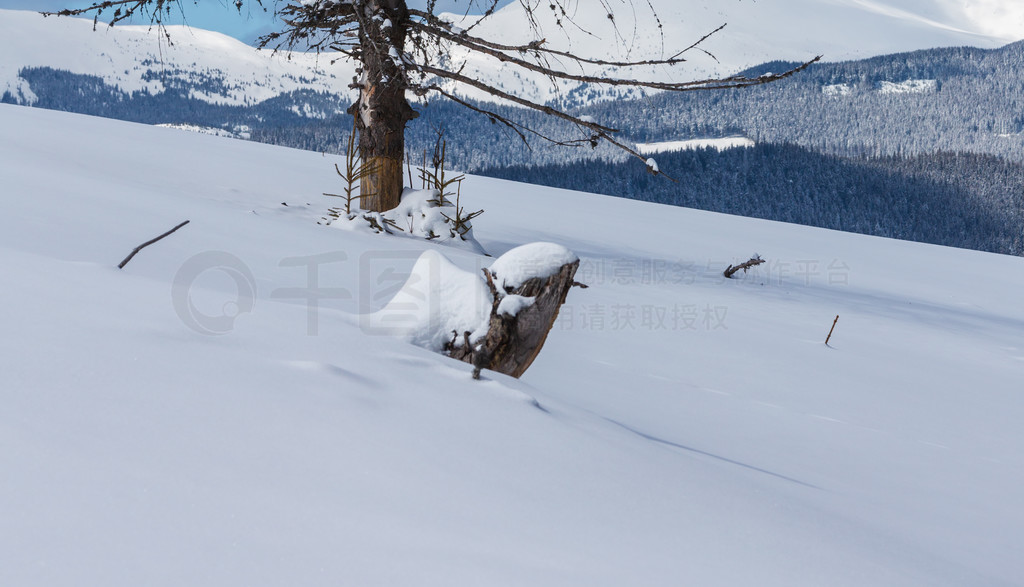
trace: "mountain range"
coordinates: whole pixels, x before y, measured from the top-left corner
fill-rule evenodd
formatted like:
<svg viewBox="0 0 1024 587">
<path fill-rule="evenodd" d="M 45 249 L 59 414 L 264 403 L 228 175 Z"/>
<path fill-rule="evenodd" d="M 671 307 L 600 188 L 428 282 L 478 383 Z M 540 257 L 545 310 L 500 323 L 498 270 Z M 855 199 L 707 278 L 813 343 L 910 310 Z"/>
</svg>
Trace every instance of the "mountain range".
<svg viewBox="0 0 1024 587">
<path fill-rule="evenodd" d="M 738 91 L 648 94 L 629 101 L 587 85 L 556 92 L 481 63 L 477 74 L 504 88 L 518 90 L 622 130 L 621 137 L 656 160 L 680 182 L 648 181 L 643 166 L 604 143 L 593 149 L 566 149 L 535 140 L 529 146 L 487 119 L 442 99 L 416 105 L 421 115 L 406 129 L 407 146 L 417 162 L 436 144 L 439 131 L 447 138 L 449 163 L 457 168 L 493 176 L 717 211 L 1018 255 L 1024 251 L 1024 42 L 993 48 L 932 48 L 849 61 L 820 63 L 783 82 Z M 181 128 L 336 154 L 345 142 L 351 122 L 345 112 L 351 65 L 324 55 L 259 52 L 224 35 L 186 28 L 169 29 L 172 44 L 148 27 L 93 28 L 90 21 L 42 18 L 31 12 L 0 11 L 0 101 Z M 898 18 L 862 1 L 861 19 L 875 18 L 875 26 L 911 27 L 919 37 L 887 36 L 892 47 L 921 43 L 943 44 L 972 39 L 995 45 L 997 37 L 969 37 L 925 15 Z M 577 131 L 531 111 L 491 103 L 490 107 L 555 139 L 578 139 Z M 750 77 L 795 66 L 795 61 L 770 61 L 741 71 Z M 776 55 L 805 59 L 797 45 L 780 43 Z M 818 9 L 851 10 L 851 2 L 823 2 Z M 583 34 L 580 50 L 599 50 L 592 37 Z M 515 16 L 510 6 L 494 15 L 497 23 Z M 666 23 L 681 13 L 670 6 L 662 14 Z M 734 66 L 745 62 L 735 53 Z"/>
<path fill-rule="evenodd" d="M 615 59 L 647 58 L 676 52 L 725 24 L 725 28 L 686 54 L 691 61 L 678 71 L 634 71 L 634 75 L 693 79 L 730 74 L 771 60 L 804 61 L 821 54 L 826 61 L 840 61 L 935 47 L 962 46 L 993 48 L 1024 37 L 1024 23 L 1015 34 L 970 21 L 969 3 L 916 0 L 910 3 L 868 0 L 789 0 L 785 2 L 681 3 L 668 0 L 652 0 L 644 5 L 620 7 L 609 20 L 607 10 L 576 4 L 571 23 L 559 28 L 548 11 L 538 11 L 538 25 L 548 45 L 592 57 Z M 219 33 L 178 26 L 167 27 L 167 35 L 149 26 L 106 27 L 86 19 L 47 18 L 30 11 L 0 10 L 0 95 L 8 92 L 25 102 L 34 100 L 30 86 L 17 74 L 22 68 L 45 67 L 94 76 L 128 94 L 136 91 L 161 92 L 171 80 L 213 79 L 222 86 L 211 92 L 196 91 L 195 97 L 216 104 L 250 105 L 297 89 L 344 93 L 355 68 L 334 54 L 313 55 L 291 52 L 255 51 L 252 47 Z M 469 57 L 463 71 L 537 101 L 552 101 L 572 91 L 575 84 L 553 89 L 543 78 L 526 73 L 513 75 L 502 64 L 484 57 Z M 520 43 L 531 40 L 520 3 L 510 3 L 482 23 L 475 33 L 505 43 Z M 461 64 L 464 57 L 454 52 L 449 58 Z M 616 93 L 608 92 L 591 97 L 618 97 Z M 461 15 L 447 15 L 452 20 L 462 19 Z"/>
<path fill-rule="evenodd" d="M 21 103 L 32 104 L 38 100 L 36 92 L 20 72 L 26 69 L 49 68 L 74 74 L 98 77 L 106 85 L 125 95 L 141 93 L 155 95 L 170 89 L 184 89 L 189 97 L 212 104 L 234 106 L 253 105 L 296 90 L 344 93 L 355 69 L 346 62 L 330 63 L 334 56 L 285 52 L 259 51 L 223 34 L 182 26 L 168 26 L 165 34 L 153 26 L 94 26 L 91 19 L 44 17 L 35 12 L 0 10 L 0 95 L 8 93 Z"/>
<path fill-rule="evenodd" d="M 681 2 L 669 0 L 634 3 L 569 3 L 577 10 L 565 17 L 553 11 L 537 10 L 539 36 L 550 46 L 584 55 L 623 60 L 673 55 L 720 27 L 725 27 L 685 54 L 688 62 L 679 69 L 651 68 L 630 72 L 640 78 L 684 80 L 726 76 L 772 60 L 804 62 L 820 54 L 827 63 L 923 49 L 959 46 L 994 48 L 1024 38 L 1024 20 L 1002 19 L 1007 28 L 994 27 L 978 0 L 792 0 L 765 2 Z M 467 56 L 455 54 L 453 60 L 466 62 L 464 71 L 505 88 L 541 101 L 552 101 L 571 92 L 579 84 L 567 83 L 556 89 L 541 75 L 526 73 L 511 77 L 500 62 L 482 55 Z M 476 35 L 513 45 L 528 40 L 522 5 L 513 2 L 476 27 Z M 592 97 L 615 98 L 632 93 L 610 88 Z M 1018 17 L 1024 16 L 1024 9 L 1004 7 Z M 575 64 L 559 64 L 574 72 Z"/>
</svg>

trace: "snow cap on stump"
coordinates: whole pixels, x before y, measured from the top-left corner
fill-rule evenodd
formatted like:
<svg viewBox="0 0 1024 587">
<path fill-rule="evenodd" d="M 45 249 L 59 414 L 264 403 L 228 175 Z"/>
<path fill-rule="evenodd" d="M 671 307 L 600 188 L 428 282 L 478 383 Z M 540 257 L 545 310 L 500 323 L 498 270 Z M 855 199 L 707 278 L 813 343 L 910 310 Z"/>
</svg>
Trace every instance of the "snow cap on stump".
<svg viewBox="0 0 1024 587">
<path fill-rule="evenodd" d="M 558 273 L 562 266 L 576 262 L 579 258 L 576 254 L 562 245 L 546 242 L 536 242 L 517 247 L 507 252 L 493 262 L 489 269 L 492 275 L 496 277 L 496 285 L 500 288 L 516 288 L 532 278 L 538 278 L 545 279 Z"/>
</svg>

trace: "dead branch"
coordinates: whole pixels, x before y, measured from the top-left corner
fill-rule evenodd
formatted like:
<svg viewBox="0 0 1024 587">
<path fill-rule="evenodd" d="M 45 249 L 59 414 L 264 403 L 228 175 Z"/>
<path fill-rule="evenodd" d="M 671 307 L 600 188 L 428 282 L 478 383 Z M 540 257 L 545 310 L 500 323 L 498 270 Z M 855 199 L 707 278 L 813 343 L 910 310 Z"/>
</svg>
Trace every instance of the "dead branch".
<svg viewBox="0 0 1024 587">
<path fill-rule="evenodd" d="M 421 18 L 423 22 L 411 21 L 410 26 L 441 38 L 447 39 L 465 46 L 474 45 L 504 52 L 543 54 L 567 58 L 574 62 L 611 67 L 634 67 L 652 65 L 673 65 L 687 61 L 678 57 L 723 28 L 722 26 L 705 36 L 692 46 L 679 52 L 671 58 L 620 62 L 589 58 L 545 47 L 545 40 L 534 41 L 525 45 L 507 45 L 468 35 L 466 30 L 457 32 L 451 24 L 433 15 L 412 8 L 409 15 Z"/>
<path fill-rule="evenodd" d="M 136 254 L 144 248 L 149 246 L 168 236 L 176 231 L 190 222 L 188 219 L 170 230 L 153 239 L 150 240 L 134 248 L 131 252 L 117 267 L 121 270 Z"/>
<path fill-rule="evenodd" d="M 759 265 L 766 261 L 757 254 L 755 254 L 747 261 L 738 265 L 734 266 L 730 264 L 723 273 L 726 278 L 731 278 L 738 270 L 742 269 L 746 273 L 749 268 Z"/>
<path fill-rule="evenodd" d="M 829 333 L 826 338 L 825 345 L 828 346 L 829 342 L 839 318 L 839 315 L 837 315 L 834 320 L 832 327 L 830 329 Z"/>
</svg>

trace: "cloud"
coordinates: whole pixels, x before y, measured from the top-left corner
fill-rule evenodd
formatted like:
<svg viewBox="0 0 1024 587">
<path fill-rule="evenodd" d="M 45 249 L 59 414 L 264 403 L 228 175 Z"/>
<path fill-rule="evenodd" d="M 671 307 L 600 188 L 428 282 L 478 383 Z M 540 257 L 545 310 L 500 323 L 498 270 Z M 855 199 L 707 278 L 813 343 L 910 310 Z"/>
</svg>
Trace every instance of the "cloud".
<svg viewBox="0 0 1024 587">
<path fill-rule="evenodd" d="M 1024 39 L 1024 3 L 1019 0 L 967 0 L 963 9 L 965 15 L 980 32 L 1006 39 L 1008 41 L 1015 41 Z"/>
</svg>

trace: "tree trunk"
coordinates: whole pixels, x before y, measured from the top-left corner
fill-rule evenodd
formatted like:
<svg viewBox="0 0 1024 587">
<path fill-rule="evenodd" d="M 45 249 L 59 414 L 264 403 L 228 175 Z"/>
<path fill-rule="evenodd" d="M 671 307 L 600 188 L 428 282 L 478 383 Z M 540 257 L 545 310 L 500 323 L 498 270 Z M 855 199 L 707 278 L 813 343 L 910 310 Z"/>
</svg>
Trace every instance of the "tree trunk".
<svg viewBox="0 0 1024 587">
<path fill-rule="evenodd" d="M 485 339 L 474 347 L 469 344 L 469 333 L 464 333 L 465 343 L 455 348 L 455 339 L 446 349 L 451 357 L 475 365 L 474 377 L 479 377 L 479 370 L 485 368 L 518 378 L 527 370 L 540 352 L 564 302 L 570 289 L 577 284 L 573 279 L 580 264 L 578 260 L 562 266 L 558 272 L 546 278 L 533 278 L 526 281 L 517 288 L 506 290 L 505 294 L 533 298 L 533 303 L 513 315 L 499 313 L 498 308 L 503 295 L 497 289 L 491 275 L 485 271 L 489 286 L 495 299 L 491 312 L 488 332 Z"/>
<path fill-rule="evenodd" d="M 362 67 L 359 99 L 349 110 L 355 117 L 360 156 L 370 171 L 361 181 L 361 208 L 381 212 L 397 207 L 403 187 L 404 134 L 406 123 L 418 116 L 406 99 L 407 81 L 398 56 L 404 53 L 407 30 L 405 26 L 407 11 L 405 0 L 368 0 L 360 21 L 360 41 L 362 45 Z"/>
</svg>

